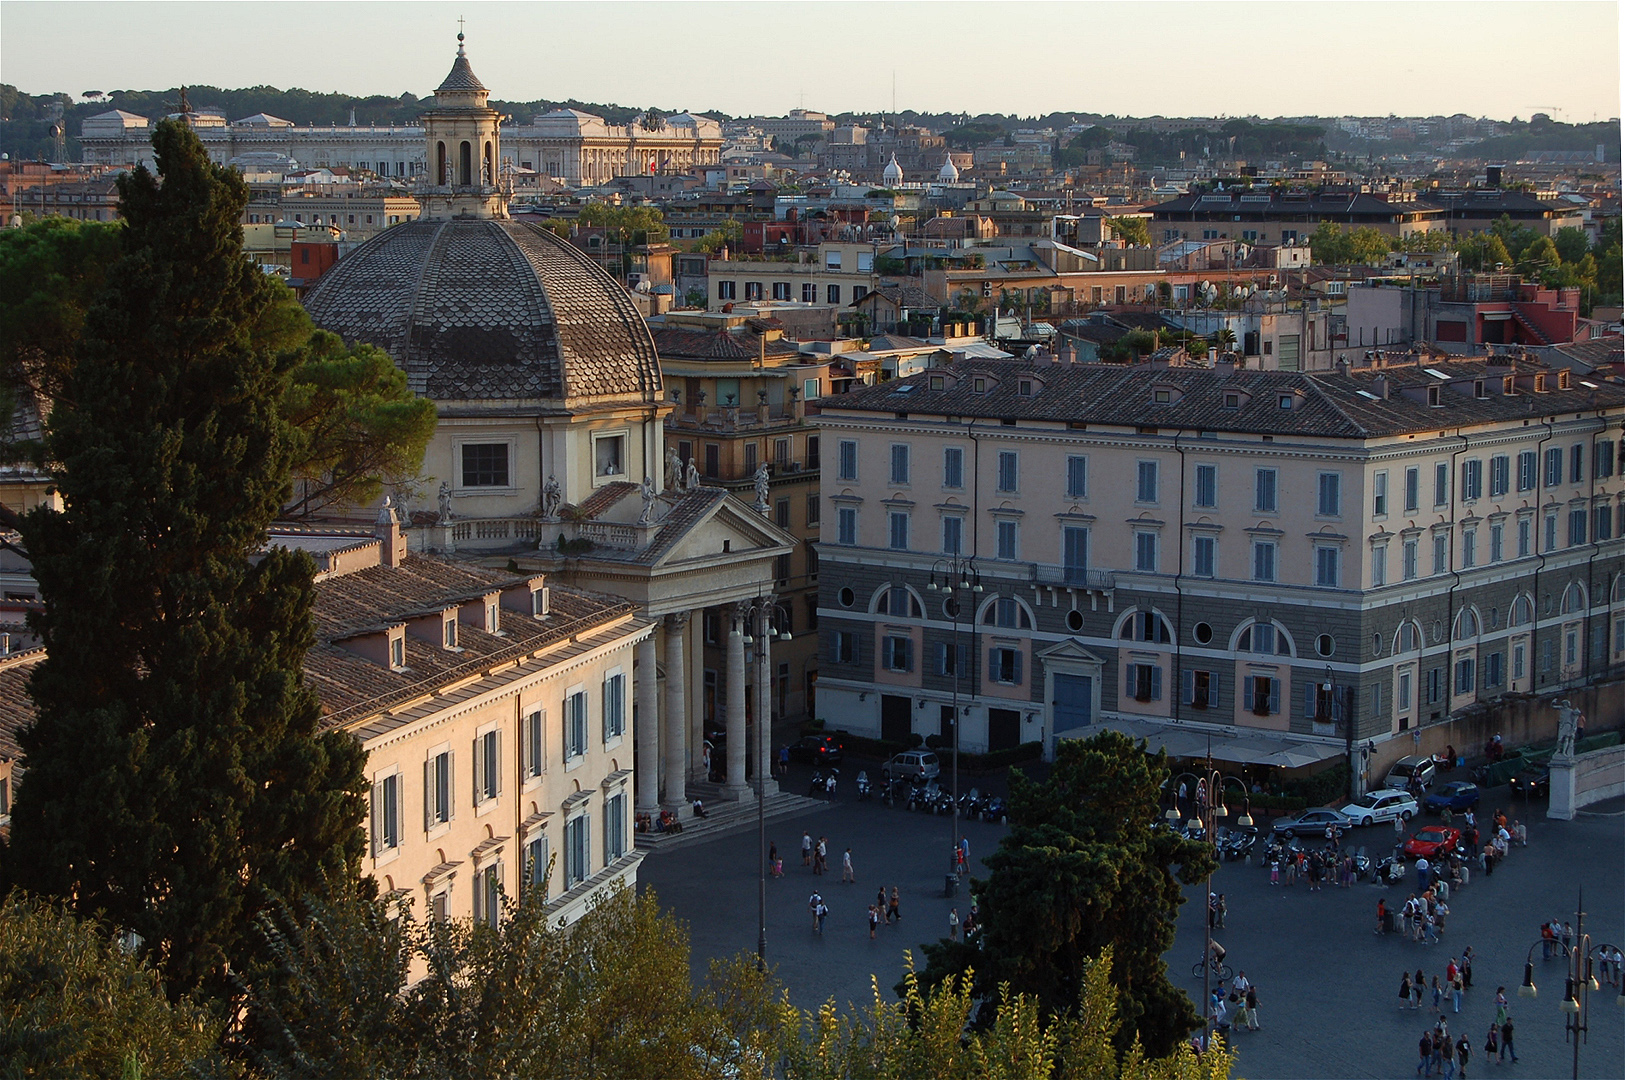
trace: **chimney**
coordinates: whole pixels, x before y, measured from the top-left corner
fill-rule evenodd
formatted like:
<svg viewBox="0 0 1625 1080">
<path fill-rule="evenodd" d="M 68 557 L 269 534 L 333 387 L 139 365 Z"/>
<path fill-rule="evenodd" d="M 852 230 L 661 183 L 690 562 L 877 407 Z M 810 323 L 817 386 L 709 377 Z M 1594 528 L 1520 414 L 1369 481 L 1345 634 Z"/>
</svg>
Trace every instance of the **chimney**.
<svg viewBox="0 0 1625 1080">
<path fill-rule="evenodd" d="M 1372 391 L 1377 397 L 1386 400 L 1390 397 L 1390 382 L 1387 374 L 1379 374 L 1372 382 Z"/>
<path fill-rule="evenodd" d="M 1215 367 L 1215 371 L 1220 378 L 1228 378 L 1234 374 L 1235 366 L 1233 355 L 1226 353 L 1223 358 L 1216 362 Z"/>
<path fill-rule="evenodd" d="M 402 531 L 399 518 L 389 496 L 385 496 L 375 523 L 375 536 L 380 540 L 380 564 L 391 567 L 397 567 L 403 562 L 407 552 L 407 541 Z"/>
<path fill-rule="evenodd" d="M 1340 375 L 1346 377 L 1349 375 L 1350 367 L 1347 357 L 1339 356 L 1336 362 L 1336 369 Z"/>
</svg>

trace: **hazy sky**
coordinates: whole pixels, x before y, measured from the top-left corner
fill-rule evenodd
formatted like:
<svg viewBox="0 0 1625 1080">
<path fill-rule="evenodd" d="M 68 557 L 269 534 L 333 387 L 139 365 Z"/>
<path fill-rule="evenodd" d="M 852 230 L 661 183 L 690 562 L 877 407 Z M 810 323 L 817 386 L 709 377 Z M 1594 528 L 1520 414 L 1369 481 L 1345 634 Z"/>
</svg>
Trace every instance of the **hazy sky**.
<svg viewBox="0 0 1625 1080">
<path fill-rule="evenodd" d="M 1140 115 L 1468 114 L 1507 118 L 1541 112 L 1576 122 L 1620 116 L 1620 23 L 1614 1 L 1450 2 L 1177 2 L 751 2 L 747 3 L 383 2 L 6 2 L 0 2 L 0 78 L 28 92 L 169 88 L 181 83 L 236 87 L 264 84 L 357 94 L 429 94 L 451 65 L 459 16 L 466 17 L 469 55 L 478 75 L 502 100 L 575 99 L 635 106 L 777 114 L 799 105 L 831 111 L 886 111 L 894 99 L 901 110 L 1036 113 L 1083 111 Z"/>
</svg>

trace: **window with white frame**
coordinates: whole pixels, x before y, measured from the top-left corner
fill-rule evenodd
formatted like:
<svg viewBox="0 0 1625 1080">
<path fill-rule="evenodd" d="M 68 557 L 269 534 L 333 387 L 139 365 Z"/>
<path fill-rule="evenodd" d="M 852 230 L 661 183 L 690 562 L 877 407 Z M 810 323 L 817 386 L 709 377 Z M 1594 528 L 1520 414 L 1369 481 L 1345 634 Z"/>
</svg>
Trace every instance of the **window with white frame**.
<svg viewBox="0 0 1625 1080">
<path fill-rule="evenodd" d="M 857 542 L 857 508 L 848 506 L 837 507 L 837 543 L 846 546 L 854 546 Z"/>
<path fill-rule="evenodd" d="M 453 752 L 449 749 L 443 749 L 431 755 L 425 763 L 425 827 L 426 831 L 451 821 L 454 816 L 454 769 Z"/>
<path fill-rule="evenodd" d="M 1561 448 L 1556 447 L 1546 450 L 1544 486 L 1551 487 L 1561 486 L 1563 478 L 1563 452 Z"/>
<path fill-rule="evenodd" d="M 892 444 L 890 448 L 890 483 L 894 485 L 907 485 L 910 481 L 910 447 L 906 444 Z"/>
<path fill-rule="evenodd" d="M 475 872 L 473 883 L 474 923 L 495 930 L 500 923 L 502 892 L 500 863 L 493 863 Z"/>
<path fill-rule="evenodd" d="M 404 820 L 401 775 L 397 769 L 375 778 L 372 787 L 371 813 L 373 857 L 377 858 L 398 853 L 402 845 Z"/>
<path fill-rule="evenodd" d="M 1198 508 L 1215 508 L 1217 504 L 1217 466 L 1212 464 L 1197 464 L 1194 473 L 1195 488 L 1194 497 L 1194 506 Z"/>
<path fill-rule="evenodd" d="M 897 672 L 912 672 L 912 639 L 905 635 L 888 634 L 881 638 L 882 665 L 886 670 Z"/>
<path fill-rule="evenodd" d="M 1081 455 L 1068 455 L 1067 460 L 1067 497 L 1075 499 L 1082 499 L 1087 498 L 1087 456 Z"/>
<path fill-rule="evenodd" d="M 998 459 L 997 489 L 1001 492 L 1012 493 L 1018 491 L 1019 479 L 1019 457 L 1017 451 L 999 451 Z"/>
<path fill-rule="evenodd" d="M 837 631 L 832 640 L 832 662 L 841 663 L 856 663 L 858 648 L 858 640 L 856 632 L 844 631 Z"/>
<path fill-rule="evenodd" d="M 1380 471 L 1373 475 L 1373 516 L 1385 516 L 1388 512 L 1388 472 Z"/>
<path fill-rule="evenodd" d="M 997 545 L 996 558 L 1003 560 L 1016 560 L 1020 558 L 1019 543 L 1019 523 L 1015 520 L 1001 519 L 996 522 L 996 533 Z"/>
<path fill-rule="evenodd" d="M 486 487 L 505 488 L 510 486 L 509 443 L 465 443 L 460 446 L 462 488 Z"/>
<path fill-rule="evenodd" d="M 1387 584 L 1388 544 L 1375 544 L 1371 551 L 1371 585 L 1376 588 Z"/>
<path fill-rule="evenodd" d="M 565 886 L 567 890 L 586 880 L 591 875 L 590 840 L 590 815 L 582 812 L 566 821 L 564 833 L 565 855 Z"/>
<path fill-rule="evenodd" d="M 522 724 L 523 744 L 523 775 L 528 780 L 540 777 L 545 769 L 545 726 L 543 709 L 533 708 L 525 713 Z"/>
<path fill-rule="evenodd" d="M 1490 494 L 1492 498 L 1506 495 L 1510 489 L 1510 458 L 1506 455 L 1497 455 L 1490 458 Z"/>
<path fill-rule="evenodd" d="M 1258 468 L 1255 472 L 1255 512 L 1272 514 L 1278 512 L 1278 500 L 1277 489 L 1278 471 L 1273 468 Z"/>
<path fill-rule="evenodd" d="M 1022 681 L 1022 654 L 1020 649 L 1006 646 L 996 646 L 989 649 L 989 681 L 1005 685 L 1020 685 Z"/>
<path fill-rule="evenodd" d="M 474 775 L 475 805 L 482 805 L 497 798 L 501 793 L 502 772 L 500 750 L 500 731 L 494 728 L 477 735 L 474 744 Z"/>
<path fill-rule="evenodd" d="M 1187 670 L 1182 675 L 1182 703 L 1197 709 L 1207 709 L 1218 708 L 1220 691 L 1220 673 L 1212 670 Z"/>
<path fill-rule="evenodd" d="M 1455 663 L 1455 694 L 1460 695 L 1470 695 L 1474 693 L 1475 687 L 1475 670 L 1476 666 L 1473 657 L 1460 657 Z"/>
<path fill-rule="evenodd" d="M 1403 670 L 1398 675 L 1395 699 L 1396 711 L 1402 711 L 1411 709 L 1413 689 L 1413 673 L 1409 670 Z"/>
<path fill-rule="evenodd" d="M 890 511 L 888 515 L 889 529 L 889 547 L 893 550 L 907 550 L 909 545 L 909 524 L 910 516 L 907 512 L 899 511 Z"/>
<path fill-rule="evenodd" d="M 1512 651 L 1511 676 L 1513 680 L 1521 680 L 1526 676 L 1527 656 L 1527 648 L 1525 642 L 1521 640 L 1513 644 Z"/>
<path fill-rule="evenodd" d="M 1140 702 L 1153 702 L 1162 700 L 1162 669 L 1159 664 L 1134 662 L 1125 666 L 1125 687 L 1127 695 Z"/>
<path fill-rule="evenodd" d="M 602 689 L 603 739 L 607 741 L 624 736 L 625 724 L 626 698 L 625 691 L 626 679 L 624 674 L 618 671 L 609 675 L 604 681 Z"/>
<path fill-rule="evenodd" d="M 1462 502 L 1472 502 L 1482 497 L 1482 474 L 1483 464 L 1481 459 L 1466 459 L 1462 463 L 1462 475 L 1461 496 Z"/>
<path fill-rule="evenodd" d="M 1156 532 L 1138 530 L 1134 532 L 1135 552 L 1135 570 L 1141 572 L 1156 573 L 1158 561 L 1158 536 Z"/>
<path fill-rule="evenodd" d="M 1517 490 L 1522 493 L 1535 489 L 1537 474 L 1537 453 L 1531 450 L 1518 453 L 1517 480 Z"/>
<path fill-rule="evenodd" d="M 1272 582 L 1276 580 L 1276 554 L 1277 546 L 1274 541 L 1257 540 L 1253 541 L 1253 581 Z"/>
<path fill-rule="evenodd" d="M 1324 517 L 1338 517 L 1341 513 L 1341 500 L 1340 473 L 1323 472 L 1318 475 L 1318 490 L 1317 515 Z"/>
<path fill-rule="evenodd" d="M 1139 461 L 1137 465 L 1137 483 L 1136 502 L 1155 505 L 1159 500 L 1159 472 L 1158 463 L 1154 461 Z"/>
<path fill-rule="evenodd" d="M 840 440 L 838 444 L 838 479 L 842 481 L 858 481 L 858 443 L 853 440 Z"/>
<path fill-rule="evenodd" d="M 1321 545 L 1315 548 L 1316 586 L 1335 588 L 1340 587 L 1340 550 L 1335 547 Z"/>
<path fill-rule="evenodd" d="M 626 795 L 624 791 L 618 791 L 605 799 L 603 811 L 604 823 L 605 864 L 607 865 L 626 855 Z"/>
<path fill-rule="evenodd" d="M 1192 572 L 1195 577 L 1213 577 L 1215 574 L 1217 538 L 1209 535 L 1199 535 L 1193 538 L 1193 555 Z"/>
<path fill-rule="evenodd" d="M 624 476 L 627 470 L 626 451 L 627 436 L 623 434 L 593 435 L 593 445 L 595 476 L 602 478 Z"/>
<path fill-rule="evenodd" d="M 571 691 L 565 698 L 563 707 L 565 755 L 566 763 L 580 758 L 586 754 L 588 749 L 588 704 L 587 695 L 584 689 Z"/>
<path fill-rule="evenodd" d="M 1265 675 L 1253 675 L 1248 677 L 1248 704 L 1252 713 L 1259 716 L 1268 716 L 1280 714 L 1281 709 L 1281 682 L 1279 678 Z"/>
</svg>

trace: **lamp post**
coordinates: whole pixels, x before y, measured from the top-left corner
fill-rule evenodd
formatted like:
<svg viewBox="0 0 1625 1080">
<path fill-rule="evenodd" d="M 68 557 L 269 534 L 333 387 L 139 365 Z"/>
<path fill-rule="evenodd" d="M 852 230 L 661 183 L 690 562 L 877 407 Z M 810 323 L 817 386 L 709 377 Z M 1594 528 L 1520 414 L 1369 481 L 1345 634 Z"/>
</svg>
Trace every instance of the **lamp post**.
<svg viewBox="0 0 1625 1080">
<path fill-rule="evenodd" d="M 759 861 L 759 874 L 757 966 L 759 972 L 765 972 L 767 844 L 765 829 L 765 784 L 770 757 L 771 731 L 771 692 L 761 692 L 770 673 L 766 664 L 759 664 L 758 700 L 768 707 L 758 709 L 756 737 L 757 758 L 756 769 L 756 791 Z M 793 639 L 788 631 L 774 634 L 774 611 L 783 612 L 783 607 L 768 596 L 759 596 L 753 604 L 752 618 L 765 646 L 758 654 L 758 659 L 766 655 L 765 645 L 776 637 L 787 643 Z M 742 643 L 753 646 L 757 638 L 748 622 Z"/>
<path fill-rule="evenodd" d="M 1229 816 L 1229 812 L 1223 801 L 1223 785 L 1225 778 L 1213 767 L 1209 756 L 1204 776 L 1187 772 L 1179 774 L 1173 780 L 1181 780 L 1188 777 L 1196 782 L 1192 804 L 1193 816 L 1185 825 L 1199 824 L 1203 832 L 1203 841 L 1211 848 L 1216 865 L 1218 857 L 1216 822 Z M 1205 931 L 1202 964 L 1204 989 L 1202 1003 L 1204 1022 L 1204 1046 L 1210 1016 L 1211 980 L 1213 969 L 1211 959 L 1213 939 L 1213 916 L 1211 906 L 1206 906 L 1203 913 Z M 1245 784 L 1243 788 L 1244 806 L 1235 823 L 1242 828 L 1251 827 L 1250 802 L 1245 792 Z M 1182 818 L 1178 802 L 1180 789 L 1176 789 L 1172 805 L 1164 816 L 1172 827 Z M 1206 904 L 1211 905 L 1212 889 L 1212 870 L 1206 878 Z"/>
<path fill-rule="evenodd" d="M 973 558 L 956 555 L 935 560 L 930 571 L 927 592 L 947 592 L 953 626 L 952 650 L 952 735 L 951 788 L 953 801 L 952 822 L 952 857 L 945 895 L 954 896 L 960 846 L 958 765 L 960 753 L 960 721 L 959 690 L 961 674 L 959 630 L 965 599 L 970 599 L 985 591 Z"/>
<path fill-rule="evenodd" d="M 1580 1045 L 1588 1033 L 1589 999 L 1591 991 L 1600 989 L 1593 970 L 1595 953 L 1604 952 L 1606 956 L 1618 951 L 1618 947 L 1608 943 L 1592 944 L 1591 936 L 1584 932 L 1583 887 L 1577 898 L 1575 933 L 1572 946 L 1564 945 L 1567 970 L 1565 982 L 1565 996 L 1559 1006 L 1565 1014 L 1565 1039 L 1572 1044 L 1572 1078 L 1578 1080 Z M 1538 940 L 1527 950 L 1523 980 L 1518 992 L 1520 996 L 1534 999 L 1538 994 L 1534 983 L 1532 957 L 1534 949 L 1546 943 Z M 1625 1010 L 1625 979 L 1621 979 L 1615 1004 Z"/>
</svg>

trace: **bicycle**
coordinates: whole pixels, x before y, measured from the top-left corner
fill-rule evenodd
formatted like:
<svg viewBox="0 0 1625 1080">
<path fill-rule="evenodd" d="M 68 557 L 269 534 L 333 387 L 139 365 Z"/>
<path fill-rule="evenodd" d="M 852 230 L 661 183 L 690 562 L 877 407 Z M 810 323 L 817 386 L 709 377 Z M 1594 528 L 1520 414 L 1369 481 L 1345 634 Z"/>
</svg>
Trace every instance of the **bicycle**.
<svg viewBox="0 0 1625 1080">
<path fill-rule="evenodd" d="M 1235 971 L 1229 965 L 1214 958 L 1209 958 L 1206 962 L 1205 967 L 1221 982 L 1228 982 L 1232 977 Z M 1193 978 L 1203 978 L 1204 972 L 1204 962 L 1199 960 L 1197 964 L 1193 966 L 1192 973 Z"/>
</svg>

